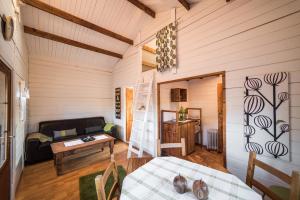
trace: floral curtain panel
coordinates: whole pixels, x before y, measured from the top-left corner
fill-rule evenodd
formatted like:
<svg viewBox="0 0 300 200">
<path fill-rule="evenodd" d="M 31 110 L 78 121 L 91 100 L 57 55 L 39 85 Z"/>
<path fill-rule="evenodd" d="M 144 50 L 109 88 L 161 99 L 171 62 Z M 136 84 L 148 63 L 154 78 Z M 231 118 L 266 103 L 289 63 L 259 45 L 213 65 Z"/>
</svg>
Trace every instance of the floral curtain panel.
<svg viewBox="0 0 300 200">
<path fill-rule="evenodd" d="M 157 71 L 162 72 L 169 70 L 176 71 L 177 67 L 176 56 L 176 31 L 177 27 L 176 26 L 176 22 L 173 22 L 168 25 L 159 31 L 156 35 L 156 44 L 157 50 L 156 48 L 156 53 Z"/>
</svg>

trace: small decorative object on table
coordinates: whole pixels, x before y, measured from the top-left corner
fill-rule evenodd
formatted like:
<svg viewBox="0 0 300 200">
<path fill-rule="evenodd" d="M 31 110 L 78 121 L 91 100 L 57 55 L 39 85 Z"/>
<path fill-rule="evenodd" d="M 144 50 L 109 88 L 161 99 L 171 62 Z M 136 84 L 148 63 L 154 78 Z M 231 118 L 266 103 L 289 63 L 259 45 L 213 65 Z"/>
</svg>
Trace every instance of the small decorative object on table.
<svg viewBox="0 0 300 200">
<path fill-rule="evenodd" d="M 186 192 L 187 190 L 187 181 L 184 177 L 179 174 L 179 175 L 174 178 L 173 183 L 175 189 L 178 193 L 182 194 Z"/>
<path fill-rule="evenodd" d="M 95 138 L 91 136 L 87 136 L 80 139 L 84 142 L 88 142 L 96 140 L 95 139 Z"/>
<path fill-rule="evenodd" d="M 195 180 L 193 184 L 193 192 L 197 199 L 200 200 L 207 200 L 208 198 L 208 193 L 209 193 L 207 184 L 204 181 L 200 180 Z"/>
<path fill-rule="evenodd" d="M 179 121 L 183 121 L 186 120 L 186 119 L 187 115 L 186 117 L 187 113 L 187 108 L 184 109 L 181 105 L 179 112 L 178 110 L 179 116 Z"/>
</svg>

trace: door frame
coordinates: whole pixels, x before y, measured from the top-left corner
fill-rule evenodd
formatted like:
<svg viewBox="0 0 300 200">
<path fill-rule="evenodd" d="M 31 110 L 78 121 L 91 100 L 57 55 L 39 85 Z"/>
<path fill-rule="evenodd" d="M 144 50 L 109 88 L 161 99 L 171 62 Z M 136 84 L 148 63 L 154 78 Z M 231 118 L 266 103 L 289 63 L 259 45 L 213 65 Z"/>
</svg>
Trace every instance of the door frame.
<svg viewBox="0 0 300 200">
<path fill-rule="evenodd" d="M 167 81 L 157 82 L 157 121 L 158 127 L 157 125 L 157 130 L 158 136 L 157 134 L 158 139 L 160 139 L 162 130 L 161 129 L 161 123 L 160 104 L 160 87 L 162 84 L 166 84 L 176 82 L 183 81 L 187 81 L 195 79 L 199 79 L 216 76 L 221 76 L 223 89 L 223 115 L 223 128 L 222 135 L 221 139 L 219 136 L 219 141 L 221 141 L 223 145 L 223 165 L 226 169 L 227 167 L 226 154 L 226 94 L 225 90 L 226 86 L 225 77 L 225 71 L 220 71 L 218 72 L 217 72 L 206 74 L 188 77 L 171 80 Z"/>
<path fill-rule="evenodd" d="M 0 193 L 4 192 L 8 192 L 8 196 L 9 200 L 11 197 L 12 181 L 11 176 L 12 178 L 12 161 L 11 163 L 12 155 L 11 157 L 12 151 L 12 123 L 11 125 L 12 121 L 12 72 L 10 68 L 0 59 L 0 70 L 6 74 L 7 76 L 7 89 L 8 91 L 7 96 L 8 94 L 7 101 L 7 118 L 8 116 L 7 123 L 7 159 L 4 165 L 0 168 L 0 173 L 2 169 L 7 170 L 9 171 L 5 173 L 8 175 L 8 179 L 7 183 L 9 188 L 9 191 L 1 191 L 1 187 L 0 189 Z"/>
<path fill-rule="evenodd" d="M 128 123 L 127 118 L 127 90 L 132 90 L 132 107 L 133 109 L 134 94 L 134 88 L 132 87 L 126 87 L 125 90 L 125 141 L 128 142 L 129 142 L 130 138 L 130 136 L 128 140 L 127 141 L 128 135 L 129 134 L 131 134 L 127 132 L 127 121 Z M 133 116 L 133 112 L 132 110 L 132 114 Z"/>
</svg>

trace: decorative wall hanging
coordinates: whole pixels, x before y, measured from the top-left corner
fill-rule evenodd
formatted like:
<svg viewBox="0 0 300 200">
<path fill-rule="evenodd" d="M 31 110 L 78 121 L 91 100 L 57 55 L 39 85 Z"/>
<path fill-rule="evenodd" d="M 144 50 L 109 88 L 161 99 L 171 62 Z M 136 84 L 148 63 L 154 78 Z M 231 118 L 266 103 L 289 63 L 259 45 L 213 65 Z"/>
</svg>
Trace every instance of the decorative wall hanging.
<svg viewBox="0 0 300 200">
<path fill-rule="evenodd" d="M 115 88 L 115 116 L 117 119 L 121 119 L 121 88 Z"/>
<path fill-rule="evenodd" d="M 258 154 L 262 155 L 271 156 L 277 159 L 290 160 L 289 151 L 289 105 L 288 82 L 288 74 L 285 72 L 278 72 L 280 73 L 266 74 L 264 76 L 250 77 L 246 77 L 244 84 L 245 89 L 244 106 L 244 136 L 246 140 L 245 147 L 245 151 L 254 151 Z"/>
<path fill-rule="evenodd" d="M 2 33 L 4 40 L 9 41 L 12 39 L 14 31 L 14 22 L 12 17 L 3 15 L 2 17 L 1 15 L 1 25 Z"/>
<path fill-rule="evenodd" d="M 176 22 L 173 22 L 168 25 L 156 33 L 156 44 L 157 50 L 156 48 L 156 53 L 157 71 L 162 72 L 163 72 L 167 70 L 171 70 L 175 73 L 177 68 L 176 53 L 176 45 L 177 47 L 176 40 L 176 33 L 177 29 Z"/>
</svg>

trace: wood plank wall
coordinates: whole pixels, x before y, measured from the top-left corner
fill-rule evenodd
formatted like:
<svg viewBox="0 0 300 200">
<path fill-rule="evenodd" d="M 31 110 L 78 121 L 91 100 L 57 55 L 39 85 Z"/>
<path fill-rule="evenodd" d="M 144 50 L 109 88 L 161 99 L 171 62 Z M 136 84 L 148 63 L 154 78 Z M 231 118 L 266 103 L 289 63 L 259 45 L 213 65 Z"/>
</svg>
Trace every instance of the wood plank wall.
<svg viewBox="0 0 300 200">
<path fill-rule="evenodd" d="M 204 0 L 193 6 L 188 13 L 184 8 L 177 9 L 178 29 L 178 74 L 160 73 L 156 77 L 158 82 L 226 70 L 226 102 L 227 120 L 226 124 L 227 144 L 227 166 L 232 173 L 244 179 L 246 174 L 246 166 L 248 157 L 243 148 L 244 141 L 242 133 L 243 127 L 242 102 L 243 90 L 242 81 L 246 75 L 262 74 L 270 72 L 289 71 L 291 77 L 289 82 L 291 95 L 290 107 L 291 111 L 291 162 L 277 161 L 263 157 L 263 160 L 288 173 L 294 169 L 299 170 L 300 166 L 300 104 L 300 45 L 300 1 L 288 0 L 237 0 L 227 3 L 222 0 Z M 141 44 L 151 38 L 155 32 L 172 21 L 170 12 L 157 14 L 156 19 L 149 23 L 141 32 Z M 116 65 L 114 76 L 122 78 L 116 82 L 130 82 L 131 76 L 121 77 L 119 69 L 132 71 L 129 75 L 134 74 L 132 66 L 127 64 L 138 58 L 131 56 Z M 277 181 L 259 174 L 260 178 L 269 183 Z"/>
<path fill-rule="evenodd" d="M 106 121 L 112 121 L 113 112 L 112 107 L 112 74 L 111 72 L 87 66 L 79 66 L 69 65 L 66 63 L 55 62 L 36 58 L 30 58 L 29 69 L 29 76 L 30 97 L 29 108 L 29 131 L 37 131 L 39 121 L 86 117 L 99 116 L 104 116 Z"/>
<path fill-rule="evenodd" d="M 0 58 L 7 66 L 11 68 L 12 72 L 12 96 L 13 100 L 12 109 L 13 120 L 12 129 L 14 137 L 13 139 L 12 156 L 12 190 L 11 199 L 14 199 L 15 192 L 22 170 L 24 166 L 24 155 L 23 157 L 24 149 L 24 141 L 26 133 L 27 132 L 26 127 L 27 119 L 21 121 L 19 117 L 19 93 L 18 86 L 20 81 L 25 81 L 26 85 L 28 82 L 28 54 L 23 31 L 23 25 L 18 21 L 18 17 L 15 12 L 14 6 L 12 5 L 13 1 L 0 1 L 0 11 L 1 15 L 12 16 L 14 19 L 14 34 L 12 40 L 8 41 L 5 41 L 1 34 L 0 39 Z"/>
</svg>

